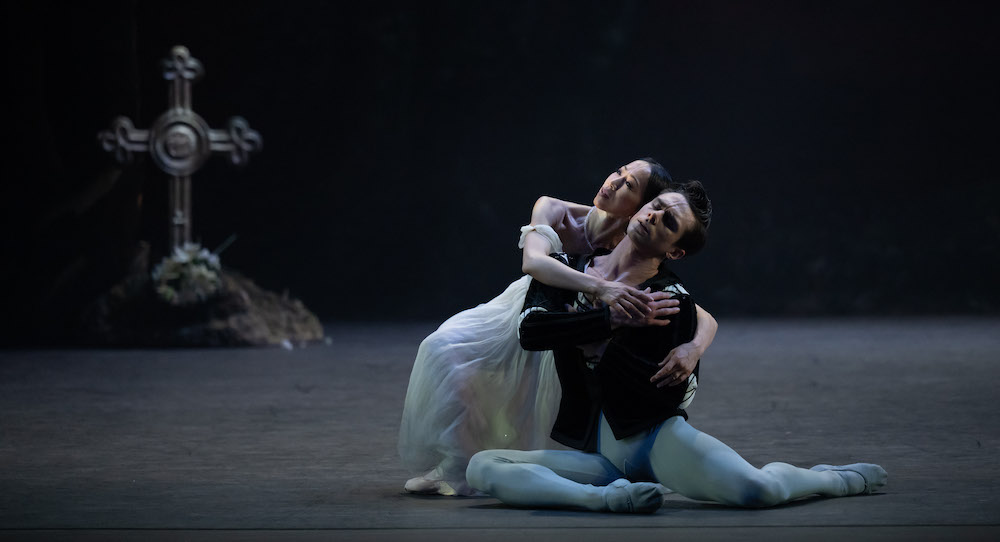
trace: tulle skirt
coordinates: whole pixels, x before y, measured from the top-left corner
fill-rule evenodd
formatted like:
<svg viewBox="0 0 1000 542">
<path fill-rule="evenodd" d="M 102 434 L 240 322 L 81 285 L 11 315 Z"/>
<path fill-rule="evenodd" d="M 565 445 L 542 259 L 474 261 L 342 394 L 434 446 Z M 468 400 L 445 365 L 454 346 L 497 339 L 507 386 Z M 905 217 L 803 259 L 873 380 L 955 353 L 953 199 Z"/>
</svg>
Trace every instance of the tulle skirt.
<svg viewBox="0 0 1000 542">
<path fill-rule="evenodd" d="M 532 352 L 521 349 L 517 333 L 518 321 L 531 276 L 524 276 L 491 301 L 457 314 L 446 321 L 421 343 L 412 370 L 403 410 L 398 447 L 404 466 L 415 475 L 422 475 L 438 467 L 441 478 L 456 488 L 465 487 L 465 469 L 471 456 L 480 450 L 504 448 L 525 450 L 563 447 L 550 439 L 549 435 L 558 409 L 561 392 L 551 351 Z"/>
</svg>

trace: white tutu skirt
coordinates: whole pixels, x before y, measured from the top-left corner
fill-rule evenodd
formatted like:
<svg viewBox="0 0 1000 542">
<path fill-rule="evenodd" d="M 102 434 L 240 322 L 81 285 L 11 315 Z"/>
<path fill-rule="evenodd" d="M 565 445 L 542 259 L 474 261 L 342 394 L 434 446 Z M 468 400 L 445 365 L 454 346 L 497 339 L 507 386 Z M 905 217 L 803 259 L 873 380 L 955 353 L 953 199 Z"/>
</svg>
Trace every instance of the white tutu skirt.
<svg viewBox="0 0 1000 542">
<path fill-rule="evenodd" d="M 433 469 L 439 469 L 437 475 L 457 489 L 465 486 L 465 469 L 472 454 L 485 449 L 523 449 L 565 448 L 550 439 L 549 434 L 558 409 L 561 392 L 551 351 L 537 352 L 524 351 L 520 346 L 517 331 L 519 317 L 531 277 L 524 276 L 491 301 L 451 317 L 421 343 L 411 373 L 402 416 L 398 447 L 404 466 L 415 475 L 423 475 Z"/>
</svg>

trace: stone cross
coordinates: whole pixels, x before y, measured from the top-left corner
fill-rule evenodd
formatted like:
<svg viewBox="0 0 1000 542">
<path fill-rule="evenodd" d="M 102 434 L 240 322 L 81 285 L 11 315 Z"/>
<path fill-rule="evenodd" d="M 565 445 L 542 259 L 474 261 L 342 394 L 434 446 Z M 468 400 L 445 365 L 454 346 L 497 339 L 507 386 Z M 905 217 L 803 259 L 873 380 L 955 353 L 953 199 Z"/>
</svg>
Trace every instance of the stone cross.
<svg viewBox="0 0 1000 542">
<path fill-rule="evenodd" d="M 98 138 L 105 151 L 112 152 L 120 163 L 130 163 L 135 152 L 149 152 L 159 168 L 170 175 L 169 202 L 170 209 L 169 240 L 171 250 L 191 241 L 191 175 L 197 171 L 214 151 L 228 153 L 232 164 L 243 165 L 248 161 L 249 153 L 262 149 L 262 138 L 258 132 L 250 128 L 246 120 L 238 116 L 230 119 L 227 130 L 211 129 L 205 121 L 192 110 L 191 85 L 203 75 L 204 69 L 198 60 L 190 56 L 188 49 L 182 46 L 174 46 L 169 57 L 163 61 L 163 77 L 171 83 L 167 109 L 148 130 L 136 129 L 129 118 L 122 116 L 116 118 L 109 129 L 99 133 Z"/>
</svg>

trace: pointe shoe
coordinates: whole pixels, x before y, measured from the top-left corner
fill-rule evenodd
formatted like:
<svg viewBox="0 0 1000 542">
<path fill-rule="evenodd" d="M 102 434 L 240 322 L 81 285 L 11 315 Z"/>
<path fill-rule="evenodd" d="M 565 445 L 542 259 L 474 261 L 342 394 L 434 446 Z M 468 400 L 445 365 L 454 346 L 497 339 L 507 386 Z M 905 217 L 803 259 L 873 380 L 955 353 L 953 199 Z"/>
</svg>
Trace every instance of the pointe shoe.
<svg viewBox="0 0 1000 542">
<path fill-rule="evenodd" d="M 411 493 L 429 495 L 456 496 L 474 496 L 482 494 L 473 488 L 462 478 L 454 485 L 444 480 L 445 476 L 445 471 L 440 464 L 423 475 L 412 478 L 404 484 L 404 490 Z M 457 477 L 452 478 L 453 482 Z"/>
<path fill-rule="evenodd" d="M 609 510 L 613 512 L 638 513 L 653 513 L 663 505 L 663 493 L 660 484 L 644 482 L 632 482 L 623 478 L 614 481 L 604 488 L 604 498 Z"/>
<path fill-rule="evenodd" d="M 871 494 L 875 491 L 886 485 L 888 476 L 886 471 L 880 466 L 875 464 L 860 463 L 838 466 L 822 464 L 811 467 L 810 470 L 817 471 L 829 471 L 852 472 L 858 474 L 864 480 L 864 488 L 859 492 L 854 494 Z"/>
<path fill-rule="evenodd" d="M 442 480 L 429 478 L 425 475 L 412 478 L 405 483 L 404 490 L 408 492 L 417 494 L 453 496 L 458 493 L 448 483 Z"/>
</svg>

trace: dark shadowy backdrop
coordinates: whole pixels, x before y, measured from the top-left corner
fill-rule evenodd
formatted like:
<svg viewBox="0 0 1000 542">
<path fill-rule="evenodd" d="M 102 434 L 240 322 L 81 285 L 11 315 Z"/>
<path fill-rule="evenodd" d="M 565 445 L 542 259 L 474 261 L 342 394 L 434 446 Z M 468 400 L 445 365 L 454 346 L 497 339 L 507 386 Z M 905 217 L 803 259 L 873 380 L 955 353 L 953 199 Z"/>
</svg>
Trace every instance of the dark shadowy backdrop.
<svg viewBox="0 0 1000 542">
<path fill-rule="evenodd" d="M 542 194 L 588 203 L 608 172 L 634 157 L 655 155 L 680 179 L 699 178 L 708 186 L 717 212 L 706 252 L 676 267 L 704 306 L 717 315 L 773 315 L 997 313 L 1000 225 L 998 175 L 997 9 L 986 2 L 455 2 L 36 2 L 4 5 L 9 124 L 3 189 L 5 334 L 56 338 L 88 301 L 122 277 L 136 240 L 150 239 L 157 259 L 163 252 L 166 210 L 164 182 L 147 161 L 121 171 L 98 147 L 95 135 L 121 113 L 145 128 L 164 110 L 167 98 L 158 63 L 176 43 L 186 45 L 208 73 L 194 88 L 194 108 L 215 127 L 240 114 L 264 136 L 264 149 L 239 170 L 217 157 L 193 178 L 195 236 L 211 248 L 235 232 L 239 239 L 222 254 L 223 262 L 275 290 L 287 290 L 327 320 L 439 319 L 494 296 L 520 274 L 517 232 Z"/>
</svg>

